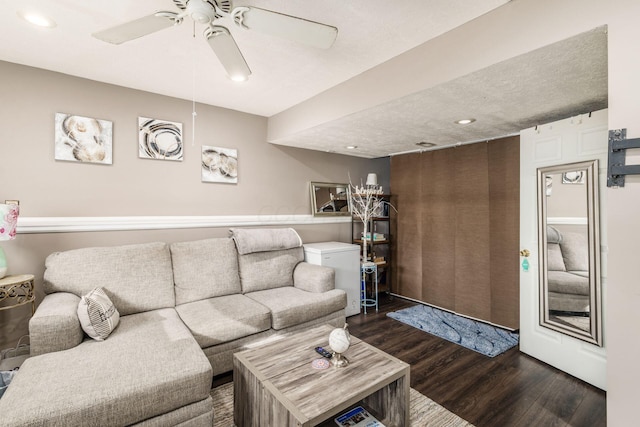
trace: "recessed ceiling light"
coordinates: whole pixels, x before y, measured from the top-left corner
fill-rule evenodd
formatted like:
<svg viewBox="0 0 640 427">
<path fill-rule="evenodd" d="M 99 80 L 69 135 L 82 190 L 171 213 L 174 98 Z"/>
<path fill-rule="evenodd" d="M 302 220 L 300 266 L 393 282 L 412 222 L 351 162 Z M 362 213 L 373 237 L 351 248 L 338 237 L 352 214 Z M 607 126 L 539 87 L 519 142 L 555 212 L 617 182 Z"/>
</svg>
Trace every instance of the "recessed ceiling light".
<svg viewBox="0 0 640 427">
<path fill-rule="evenodd" d="M 35 12 L 27 11 L 18 11 L 17 13 L 19 17 L 20 17 L 27 22 L 35 26 L 43 28 L 53 28 L 57 26 L 56 22 L 52 19 L 41 14 Z"/>
<path fill-rule="evenodd" d="M 467 125 L 476 121 L 476 119 L 472 118 L 466 118 L 468 119 L 463 119 L 455 121 L 454 123 L 462 125 Z"/>
<path fill-rule="evenodd" d="M 427 148 L 433 147 L 437 145 L 437 144 L 429 142 L 423 141 L 416 143 L 416 145 Z"/>
<path fill-rule="evenodd" d="M 345 148 L 350 150 L 357 149 L 358 147 L 354 145 L 348 145 L 350 146 L 346 146 Z"/>
</svg>

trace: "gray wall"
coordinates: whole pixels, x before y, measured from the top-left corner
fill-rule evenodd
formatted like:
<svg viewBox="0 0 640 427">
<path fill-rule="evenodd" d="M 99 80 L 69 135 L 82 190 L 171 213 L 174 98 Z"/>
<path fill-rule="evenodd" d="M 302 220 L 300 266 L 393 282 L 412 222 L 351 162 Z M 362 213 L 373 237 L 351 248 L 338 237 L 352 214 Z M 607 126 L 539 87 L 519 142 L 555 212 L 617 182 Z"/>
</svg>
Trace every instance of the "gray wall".
<svg viewBox="0 0 640 427">
<path fill-rule="evenodd" d="M 547 196 L 547 217 L 577 217 L 586 218 L 587 214 L 587 205 L 586 184 L 562 184 L 562 173 L 552 174 L 552 191 L 550 196 Z"/>
<path fill-rule="evenodd" d="M 201 104 L 196 105 L 195 143 L 193 138 L 191 102 L 78 78 L 43 70 L 0 61 L 0 115 L 2 122 L 0 130 L 0 200 L 20 199 L 21 219 L 80 217 L 159 216 L 311 215 L 309 181 L 348 182 L 349 174 L 354 182 L 366 178 L 367 172 L 377 172 L 381 182 L 388 189 L 388 159 L 371 160 L 273 145 L 266 142 L 267 118 Z M 16 240 L 1 243 L 7 255 L 10 274 L 33 273 L 36 277 L 36 292 L 38 300 L 42 299 L 41 283 L 45 257 L 51 252 L 80 247 L 158 241 L 178 241 L 227 235 L 227 227 L 218 228 L 19 234 Z M 98 165 L 54 160 L 54 116 L 57 111 L 113 121 L 113 165 Z M 183 162 L 139 159 L 137 145 L 138 116 L 182 122 L 185 147 Z M 200 145 L 209 145 L 238 149 L 238 184 L 202 183 L 200 175 Z M 27 324 L 30 312 L 27 306 L 0 312 L 0 350 L 14 344 L 18 337 L 28 333 Z M 346 223 L 295 225 L 305 242 L 336 240 L 351 241 L 350 225 Z"/>
</svg>

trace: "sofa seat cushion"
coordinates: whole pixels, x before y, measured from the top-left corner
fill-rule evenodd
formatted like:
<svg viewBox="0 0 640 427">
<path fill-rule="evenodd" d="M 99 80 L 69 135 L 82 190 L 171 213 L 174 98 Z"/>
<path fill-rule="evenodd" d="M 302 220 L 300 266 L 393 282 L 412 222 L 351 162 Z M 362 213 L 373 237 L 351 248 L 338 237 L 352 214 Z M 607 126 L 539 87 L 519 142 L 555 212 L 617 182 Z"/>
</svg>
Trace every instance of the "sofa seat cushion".
<svg viewBox="0 0 640 427">
<path fill-rule="evenodd" d="M 50 294 L 56 292 L 69 292 L 81 297 L 97 287 L 103 288 L 119 312 L 121 316 L 157 309 L 175 307 L 175 296 L 171 258 L 168 245 L 164 243 L 147 243 L 141 244 L 106 247 L 95 247 L 78 249 L 54 253 L 46 258 L 43 286 L 45 293 Z"/>
<path fill-rule="evenodd" d="M 213 298 L 180 305 L 175 308 L 193 335 L 201 348 L 205 348 L 227 342 L 270 329 L 271 325 L 271 314 L 268 308 L 241 294 L 235 294 Z"/>
<path fill-rule="evenodd" d="M 241 287 L 238 266 L 237 252 L 233 240 L 229 238 L 215 238 L 195 241 L 172 243 L 170 246 L 175 286 L 176 305 L 197 301 L 218 296 L 241 293 Z"/>
<path fill-rule="evenodd" d="M 300 324 L 335 312 L 345 308 L 347 304 L 346 292 L 336 289 L 321 293 L 308 292 L 294 287 L 283 287 L 254 292 L 245 295 L 250 298 L 271 309 L 271 318 L 272 328 L 279 330 Z"/>
<path fill-rule="evenodd" d="M 212 371 L 210 363 L 174 309 L 163 309 L 122 317 L 117 328 L 106 341 L 86 340 L 72 349 L 36 356 L 26 360 L 0 402 L 1 424 L 14 426 L 39 425 L 84 426 L 88 425 L 113 426 L 129 425 L 207 399 L 211 387 Z"/>
<path fill-rule="evenodd" d="M 588 296 L 584 295 L 577 295 L 564 293 L 560 294 L 553 292 L 548 292 L 548 300 L 549 310 L 554 311 L 578 313 L 590 313 L 590 300 Z"/>
<path fill-rule="evenodd" d="M 565 294 L 584 295 L 589 295 L 589 278 L 581 275 L 560 271 L 548 271 L 548 288 L 549 292 L 553 292 Z"/>
<path fill-rule="evenodd" d="M 589 278 L 589 271 L 584 271 L 572 270 L 567 272 L 569 272 L 569 273 L 583 277 L 588 278 Z"/>
</svg>

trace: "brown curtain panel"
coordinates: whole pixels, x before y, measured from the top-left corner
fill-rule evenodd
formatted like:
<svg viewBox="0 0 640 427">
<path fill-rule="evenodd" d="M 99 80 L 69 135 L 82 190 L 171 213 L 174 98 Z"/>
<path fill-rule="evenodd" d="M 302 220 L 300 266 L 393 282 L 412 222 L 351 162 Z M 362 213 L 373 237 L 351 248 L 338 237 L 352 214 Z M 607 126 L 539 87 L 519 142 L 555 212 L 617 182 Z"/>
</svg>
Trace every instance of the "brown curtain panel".
<svg viewBox="0 0 640 427">
<path fill-rule="evenodd" d="M 519 328 L 519 285 L 520 191 L 520 170 L 519 166 L 520 158 L 520 150 L 519 137 L 512 137 L 494 141 L 488 145 L 490 201 L 491 199 L 490 228 L 491 232 L 490 261 L 491 318 L 494 323 L 511 327 L 515 329 Z"/>
<path fill-rule="evenodd" d="M 471 144 L 454 148 L 396 156 L 391 158 L 391 190 L 399 213 L 395 216 L 394 293 L 483 320 L 516 329 L 519 324 L 519 274 L 518 270 L 519 224 L 519 137 L 511 137 L 484 143 Z"/>
<path fill-rule="evenodd" d="M 392 186 L 392 202 L 398 211 L 406 213 L 402 215 L 397 214 L 391 215 L 392 228 L 395 232 L 392 248 L 393 267 L 392 272 L 393 276 L 392 283 L 393 292 L 417 300 L 423 300 L 422 293 L 422 264 L 421 253 L 423 232 L 421 218 L 422 218 L 421 207 L 423 203 L 420 199 L 422 185 L 421 170 L 419 163 L 419 158 L 411 156 L 400 156 L 391 162 L 391 177 L 396 176 L 396 181 Z"/>
</svg>

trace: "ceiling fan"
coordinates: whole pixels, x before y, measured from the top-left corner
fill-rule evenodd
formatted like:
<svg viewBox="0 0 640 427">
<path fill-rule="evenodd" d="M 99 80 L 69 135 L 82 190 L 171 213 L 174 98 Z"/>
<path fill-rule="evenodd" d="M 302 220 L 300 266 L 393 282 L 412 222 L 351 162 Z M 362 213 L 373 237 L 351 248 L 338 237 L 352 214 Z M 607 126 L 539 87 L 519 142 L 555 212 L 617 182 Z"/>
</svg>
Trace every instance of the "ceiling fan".
<svg viewBox="0 0 640 427">
<path fill-rule="evenodd" d="M 92 34 L 97 39 L 114 44 L 121 44 L 181 23 L 186 16 L 190 17 L 194 22 L 206 26 L 203 34 L 212 49 L 224 67 L 229 77 L 235 81 L 244 81 L 252 73 L 230 32 L 225 26 L 215 25 L 215 20 L 229 16 L 239 28 L 258 31 L 323 49 L 329 48 L 336 39 L 338 31 L 336 27 L 260 8 L 240 6 L 232 9 L 232 0 L 172 0 L 181 12 L 162 11 Z"/>
</svg>

